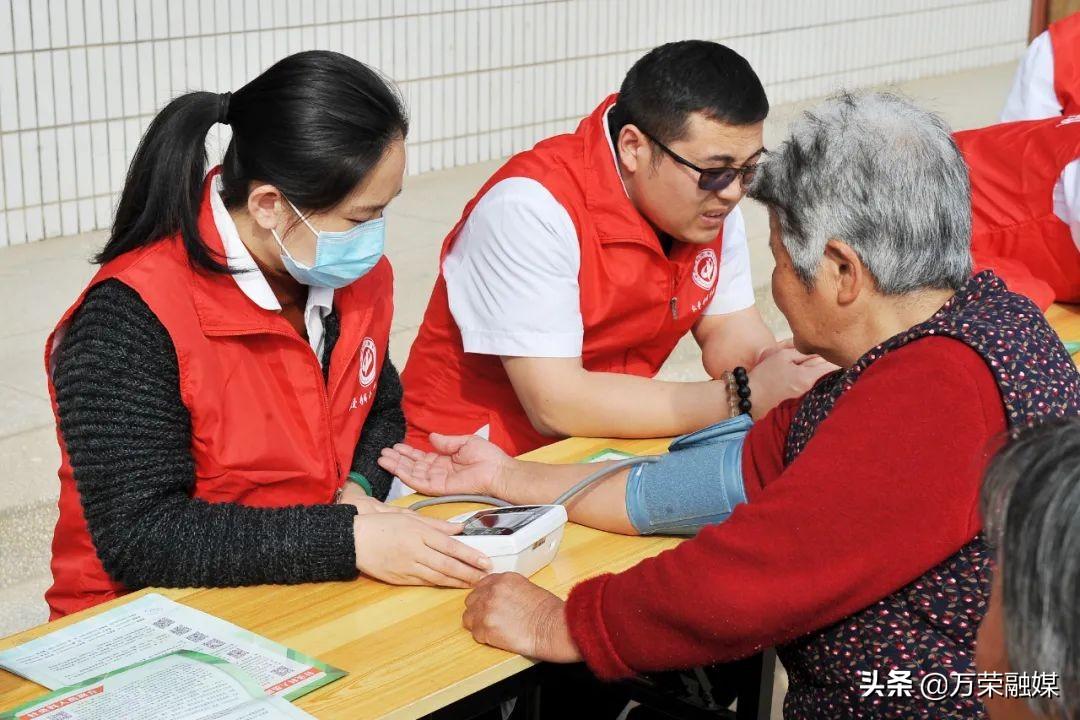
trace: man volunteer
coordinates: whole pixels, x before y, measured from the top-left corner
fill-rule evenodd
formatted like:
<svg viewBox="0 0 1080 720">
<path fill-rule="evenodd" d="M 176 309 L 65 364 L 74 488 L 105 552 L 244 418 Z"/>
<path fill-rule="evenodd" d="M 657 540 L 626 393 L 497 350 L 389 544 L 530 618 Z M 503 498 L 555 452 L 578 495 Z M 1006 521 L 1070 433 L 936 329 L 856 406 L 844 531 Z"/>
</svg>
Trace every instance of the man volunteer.
<svg viewBox="0 0 1080 720">
<path fill-rule="evenodd" d="M 640 437 L 680 435 L 727 417 L 740 398 L 729 397 L 727 380 L 676 383 L 651 380 L 685 332 L 692 331 L 702 350 L 704 367 L 714 379 L 737 366 L 749 367 L 754 415 L 806 390 L 829 366 L 777 343 L 755 309 L 745 229 L 738 205 L 764 151 L 762 129 L 769 105 L 760 81 L 745 59 L 725 46 L 706 41 L 684 41 L 657 47 L 638 61 L 625 77 L 619 94 L 606 98 L 574 133 L 553 137 L 510 159 L 480 190 L 444 242 L 439 276 L 403 375 L 409 444 L 428 448 L 428 433 L 481 434 L 512 454 L 528 451 L 559 435 Z"/>
</svg>

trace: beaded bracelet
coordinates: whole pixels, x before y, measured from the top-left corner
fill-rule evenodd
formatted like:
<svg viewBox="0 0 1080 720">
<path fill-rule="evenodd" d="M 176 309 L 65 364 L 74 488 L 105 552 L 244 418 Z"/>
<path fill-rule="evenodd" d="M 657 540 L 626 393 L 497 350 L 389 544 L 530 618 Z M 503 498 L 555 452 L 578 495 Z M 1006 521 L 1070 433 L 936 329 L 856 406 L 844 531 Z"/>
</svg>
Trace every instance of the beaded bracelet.
<svg viewBox="0 0 1080 720">
<path fill-rule="evenodd" d="M 727 390 L 727 396 L 729 407 L 729 417 L 735 418 L 739 413 L 737 399 L 737 386 L 732 373 L 728 371 L 723 371 L 721 375 L 720 380 L 725 383 Z"/>
<path fill-rule="evenodd" d="M 752 404 L 750 399 L 751 393 L 748 374 L 744 367 L 740 366 L 729 372 L 722 372 L 721 379 L 727 383 L 730 416 L 735 417 L 740 414 L 751 412 Z"/>
<path fill-rule="evenodd" d="M 750 414 L 752 407 L 748 373 L 745 367 L 739 366 L 733 369 L 733 376 L 737 385 L 736 392 L 738 399 L 738 407 L 741 413 Z"/>
</svg>

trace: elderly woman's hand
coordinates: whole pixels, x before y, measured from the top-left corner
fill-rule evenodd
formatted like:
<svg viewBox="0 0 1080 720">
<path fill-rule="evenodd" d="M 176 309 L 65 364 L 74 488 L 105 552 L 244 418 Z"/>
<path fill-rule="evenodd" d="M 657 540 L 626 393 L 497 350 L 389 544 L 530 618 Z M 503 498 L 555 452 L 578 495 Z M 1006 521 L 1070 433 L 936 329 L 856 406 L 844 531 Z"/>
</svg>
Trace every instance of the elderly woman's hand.
<svg viewBox="0 0 1080 720">
<path fill-rule="evenodd" d="M 563 610 L 566 602 L 517 573 L 502 573 L 486 576 L 465 599 L 466 610 L 463 616 L 463 625 L 477 641 L 538 660 L 563 663 L 579 662 L 582 658 L 570 634 Z"/>
<path fill-rule="evenodd" d="M 429 440 L 436 452 L 425 452 L 404 443 L 398 443 L 392 448 L 383 449 L 378 464 L 418 493 L 434 496 L 457 494 L 481 494 L 506 497 L 500 483 L 507 470 L 515 461 L 494 444 L 477 436 L 450 436 L 432 433 Z"/>
<path fill-rule="evenodd" d="M 806 355 L 794 349 L 793 345 L 781 341 L 775 348 L 763 353 L 757 365 L 749 371 L 752 407 L 751 413 L 755 419 L 759 419 L 782 401 L 805 394 L 823 375 L 839 368 L 820 357 L 815 355 Z"/>
</svg>

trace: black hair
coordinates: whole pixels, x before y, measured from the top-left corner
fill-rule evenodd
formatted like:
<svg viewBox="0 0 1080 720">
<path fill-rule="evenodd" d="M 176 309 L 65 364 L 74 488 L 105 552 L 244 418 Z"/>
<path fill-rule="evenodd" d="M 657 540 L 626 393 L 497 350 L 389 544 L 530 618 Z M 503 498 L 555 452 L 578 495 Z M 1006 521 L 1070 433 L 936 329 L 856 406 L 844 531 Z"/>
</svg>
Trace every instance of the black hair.
<svg viewBox="0 0 1080 720">
<path fill-rule="evenodd" d="M 615 137 L 625 124 L 634 124 L 660 142 L 667 144 L 684 136 L 689 115 L 698 111 L 711 119 L 733 125 L 750 125 L 764 120 L 769 110 L 768 100 L 760 80 L 748 62 L 732 49 L 714 42 L 699 40 L 686 40 L 662 45 L 650 51 L 632 66 L 623 80 L 616 104 L 609 119 L 611 132 Z"/>
<path fill-rule="evenodd" d="M 108 241 L 94 261 L 104 263 L 132 250 L 180 233 L 192 265 L 213 272 L 229 272 L 219 253 L 212 252 L 198 235 L 198 216 L 206 167 L 205 136 L 215 122 L 229 123 L 233 134 L 222 163 L 223 202 L 230 208 L 245 205 L 251 181 L 273 184 L 297 207 L 318 212 L 334 206 L 358 186 L 379 162 L 392 142 L 408 135 L 408 117 L 401 97 L 393 83 L 361 62 L 336 52 L 310 50 L 283 58 L 231 95 L 192 91 L 173 100 L 152 120 L 129 167 Z"/>
</svg>

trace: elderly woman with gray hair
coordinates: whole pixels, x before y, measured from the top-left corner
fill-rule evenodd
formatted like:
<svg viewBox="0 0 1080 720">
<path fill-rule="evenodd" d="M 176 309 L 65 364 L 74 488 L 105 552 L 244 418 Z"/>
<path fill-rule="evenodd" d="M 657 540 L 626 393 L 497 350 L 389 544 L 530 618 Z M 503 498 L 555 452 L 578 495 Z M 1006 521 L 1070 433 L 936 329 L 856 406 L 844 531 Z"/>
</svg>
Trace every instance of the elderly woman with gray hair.
<svg viewBox="0 0 1080 720">
<path fill-rule="evenodd" d="M 1030 698 L 1006 697 L 1004 690 L 985 701 L 991 720 L 1080 720 L 1080 539 L 1080 419 L 1051 422 L 1024 432 L 993 460 L 984 485 L 982 503 L 988 541 L 995 547 L 997 561 L 989 606 L 978 632 L 976 661 L 980 672 L 1027 677 L 1027 688 L 1037 690 Z"/>
<path fill-rule="evenodd" d="M 982 473 L 996 437 L 1047 418 L 1080 414 L 1080 377 L 1058 338 L 1032 302 L 1011 292 L 990 272 L 971 277 L 969 184 L 964 163 L 943 121 L 896 96 L 841 94 L 794 122 L 790 136 L 761 166 L 749 194 L 770 209 L 773 297 L 790 324 L 797 350 L 820 355 L 840 367 L 802 397 L 782 404 L 752 426 L 743 416 L 676 444 L 665 460 L 616 475 L 571 502 L 571 520 L 618 532 L 696 532 L 695 538 L 619 574 L 600 576 L 575 586 L 566 602 L 516 575 L 488 576 L 468 598 L 464 622 L 479 641 L 556 663 L 583 660 L 603 680 L 730 661 L 775 645 L 791 681 L 784 709 L 787 718 L 906 717 L 981 717 L 982 707 L 973 693 L 930 700 L 919 691 L 923 676 L 973 671 L 975 631 L 988 606 L 990 555 L 982 538 L 978 502 Z M 400 445 L 384 452 L 380 464 L 423 493 L 484 492 L 517 503 L 547 502 L 596 467 L 539 465 L 513 460 L 478 438 L 431 436 L 437 454 Z M 866 691 L 866 679 L 877 678 L 881 692 Z"/>
</svg>

